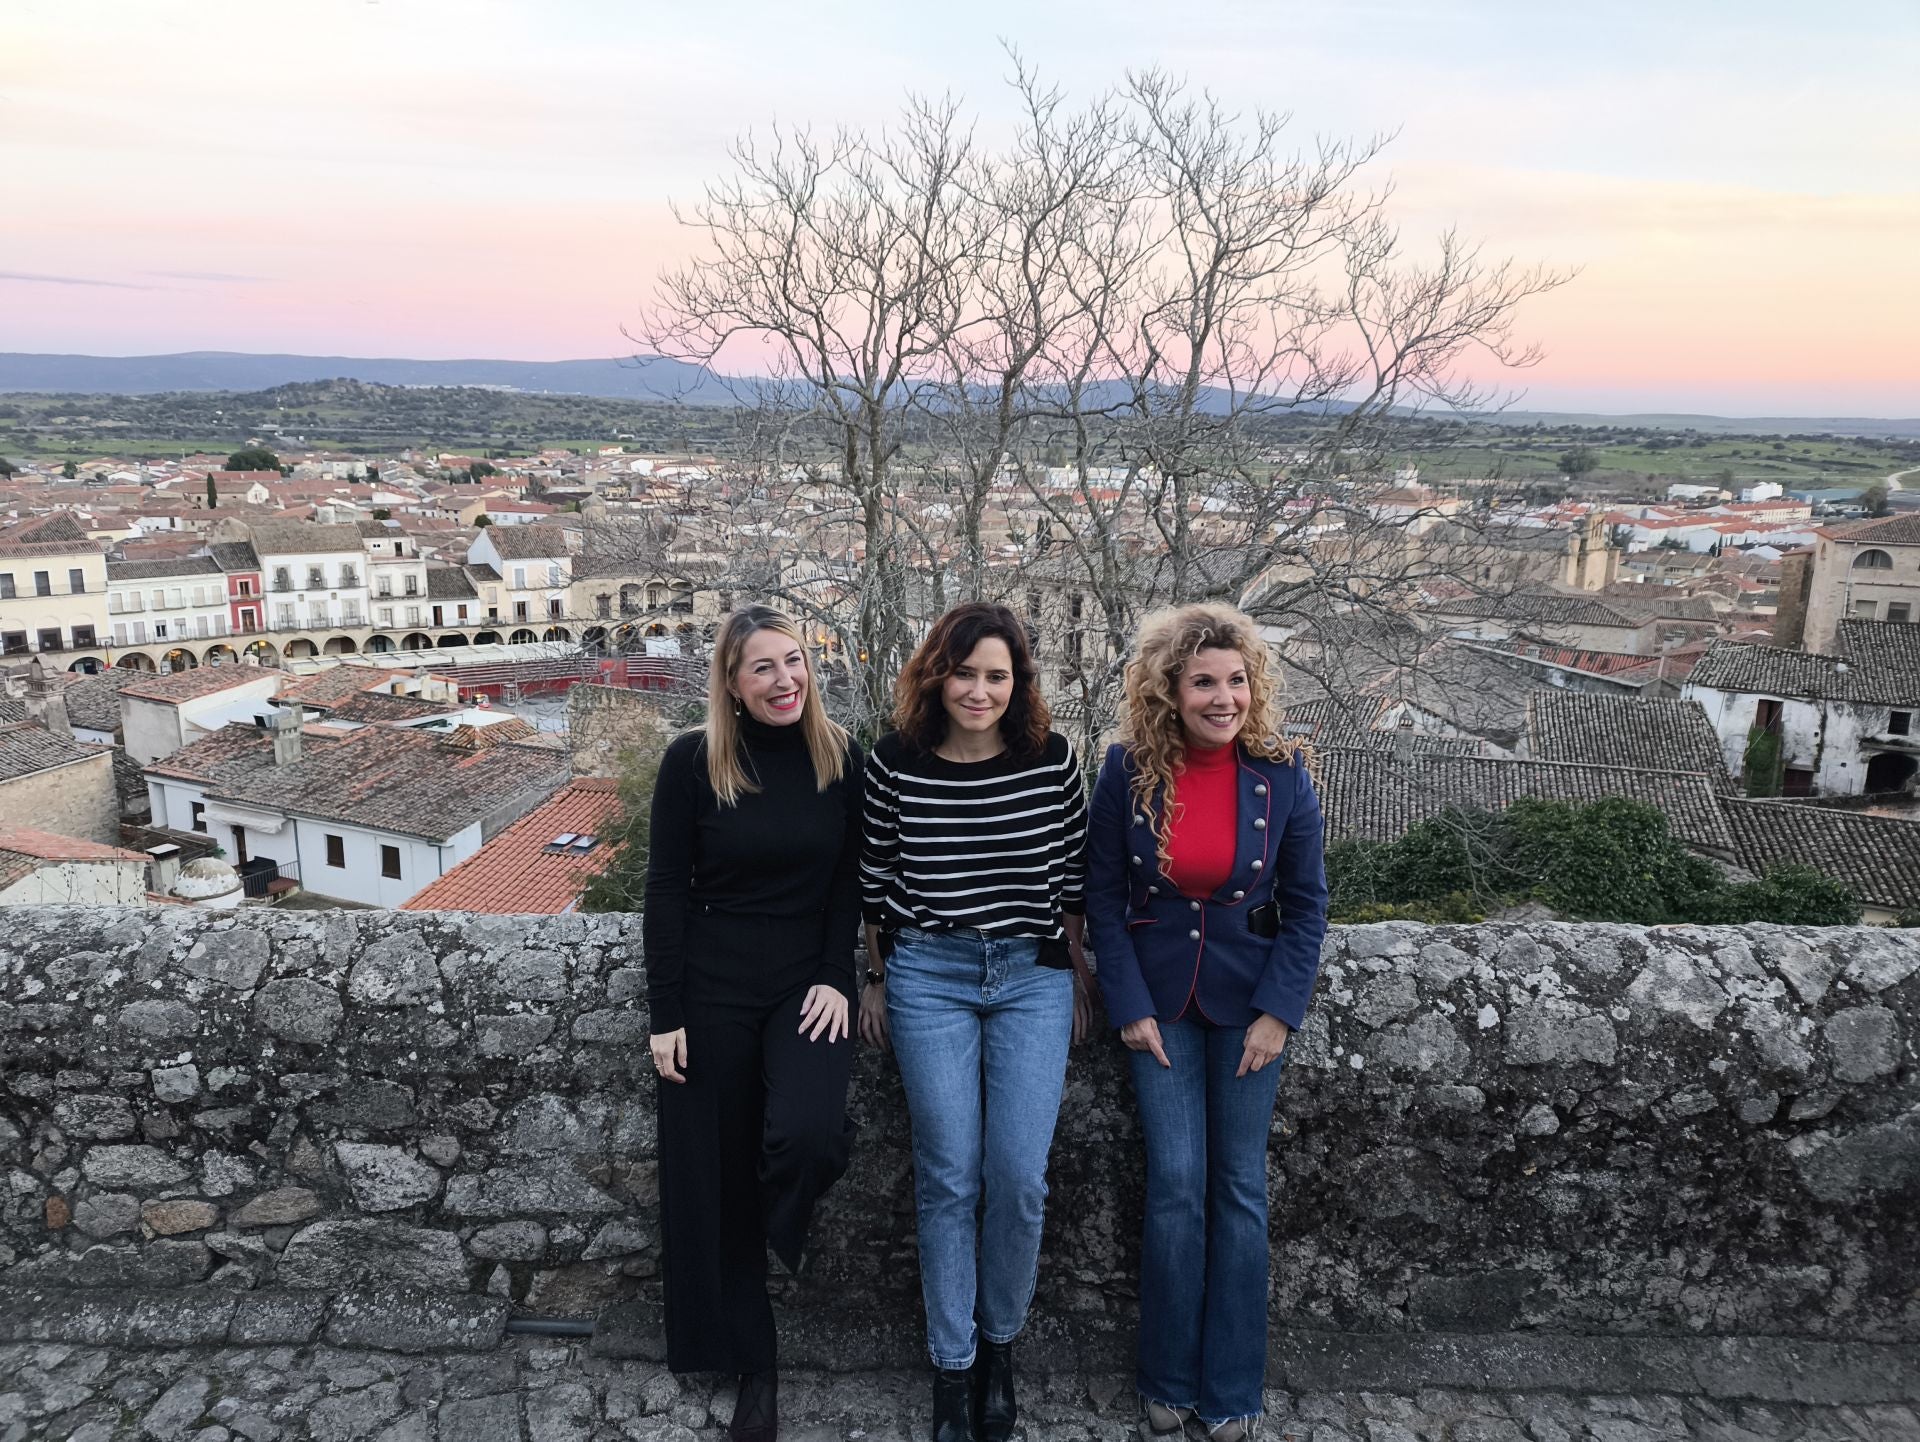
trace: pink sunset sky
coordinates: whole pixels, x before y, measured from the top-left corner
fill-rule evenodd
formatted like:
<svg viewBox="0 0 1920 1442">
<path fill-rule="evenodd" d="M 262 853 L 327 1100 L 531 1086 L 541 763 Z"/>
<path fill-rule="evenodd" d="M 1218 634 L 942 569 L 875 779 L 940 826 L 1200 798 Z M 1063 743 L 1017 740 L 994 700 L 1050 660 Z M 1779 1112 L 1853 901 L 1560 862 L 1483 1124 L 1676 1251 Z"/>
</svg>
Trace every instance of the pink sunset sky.
<svg viewBox="0 0 1920 1442">
<path fill-rule="evenodd" d="M 764 122 L 882 125 L 910 89 L 963 94 L 989 133 L 1006 115 L 1004 39 L 1069 91 L 1089 95 L 1133 67 L 1160 64 L 1240 106 L 1290 109 L 1302 137 L 1399 131 L 1380 168 L 1396 182 L 1394 213 L 1410 237 L 1455 224 L 1497 253 L 1581 270 L 1573 284 L 1532 304 L 1520 326 L 1548 358 L 1519 379 L 1526 409 L 1920 416 L 1920 7 L 1911 0 L 1703 5 L 1607 0 L 1572 7 L 1527 0 L 1224 0 L 1202 7 L 983 0 L 967 7 L 555 0 L 11 0 L 0 14 L 0 165 L 9 206 L 0 234 L 0 350 L 132 354 L 208 349 L 315 354 L 553 359 L 619 355 L 658 273 L 692 244 L 667 211 L 724 169 L 727 139 Z"/>
</svg>

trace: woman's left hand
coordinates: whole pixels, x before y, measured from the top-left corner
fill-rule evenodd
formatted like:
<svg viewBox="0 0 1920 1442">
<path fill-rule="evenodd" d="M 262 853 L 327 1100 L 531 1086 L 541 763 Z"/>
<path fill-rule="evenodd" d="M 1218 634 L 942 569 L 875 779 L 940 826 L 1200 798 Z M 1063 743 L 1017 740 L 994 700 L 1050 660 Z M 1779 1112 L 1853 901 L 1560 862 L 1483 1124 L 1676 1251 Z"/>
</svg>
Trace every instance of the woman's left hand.
<svg viewBox="0 0 1920 1442">
<path fill-rule="evenodd" d="M 1079 1045 L 1092 1033 L 1094 1021 L 1094 1003 L 1088 987 L 1076 972 L 1073 983 L 1073 1007 L 1071 1041 L 1073 1045 Z"/>
<path fill-rule="evenodd" d="M 830 1044 L 851 1033 L 848 1023 L 849 1005 L 846 995 L 830 984 L 816 984 L 808 990 L 803 1001 L 798 1031 L 809 1034 L 808 1040 L 816 1041 L 825 1038 Z"/>
<path fill-rule="evenodd" d="M 1237 1078 L 1246 1076 L 1250 1071 L 1257 1072 L 1280 1056 L 1290 1036 L 1290 1028 L 1287 1023 L 1269 1014 L 1262 1013 L 1246 1031 L 1243 1055 L 1236 1073 Z"/>
</svg>

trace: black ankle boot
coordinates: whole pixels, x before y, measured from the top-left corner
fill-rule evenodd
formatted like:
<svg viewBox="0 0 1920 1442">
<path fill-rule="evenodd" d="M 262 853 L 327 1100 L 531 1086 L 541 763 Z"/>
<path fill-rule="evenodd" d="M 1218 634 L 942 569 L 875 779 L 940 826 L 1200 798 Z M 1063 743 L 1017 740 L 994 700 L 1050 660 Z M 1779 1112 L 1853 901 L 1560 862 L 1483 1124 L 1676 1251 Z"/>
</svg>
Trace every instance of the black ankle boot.
<svg viewBox="0 0 1920 1442">
<path fill-rule="evenodd" d="M 728 1434 L 731 1442 L 775 1442 L 777 1435 L 777 1372 L 771 1368 L 760 1372 L 741 1375 L 738 1396 Z"/>
<path fill-rule="evenodd" d="M 982 1338 L 974 1365 L 979 1442 L 1011 1442 L 1018 1414 L 1015 1396 L 1012 1342 L 995 1343 Z"/>
<path fill-rule="evenodd" d="M 973 1403 L 973 1372 L 965 1369 L 957 1370 L 935 1369 L 933 1385 L 933 1442 L 978 1442 L 972 1417 Z"/>
</svg>

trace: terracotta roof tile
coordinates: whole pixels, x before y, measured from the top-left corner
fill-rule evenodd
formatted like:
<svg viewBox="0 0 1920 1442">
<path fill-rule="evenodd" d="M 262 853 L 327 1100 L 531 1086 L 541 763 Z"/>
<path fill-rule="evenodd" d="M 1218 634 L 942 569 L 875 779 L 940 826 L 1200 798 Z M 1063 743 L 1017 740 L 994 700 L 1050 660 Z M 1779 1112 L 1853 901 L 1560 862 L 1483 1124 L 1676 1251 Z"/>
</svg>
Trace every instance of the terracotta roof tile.
<svg viewBox="0 0 1920 1442">
<path fill-rule="evenodd" d="M 0 726 L 0 783 L 38 772 L 70 765 L 110 754 L 112 747 L 103 744 L 82 742 L 56 735 L 44 727 L 24 722 Z"/>
<path fill-rule="evenodd" d="M 177 703 L 210 695 L 274 675 L 271 671 L 248 665 L 210 665 L 168 674 L 151 676 L 121 688 L 120 695 L 146 700 Z"/>
<path fill-rule="evenodd" d="M 1847 886 L 1861 902 L 1896 911 L 1920 907 L 1920 822 L 1864 814 L 1797 801 L 1727 799 L 1723 807 L 1739 848 L 1741 863 L 1758 875 L 1772 865 L 1795 864 L 1811 866 Z"/>
<path fill-rule="evenodd" d="M 506 914 L 527 913 L 554 914 L 572 910 L 587 882 L 611 863 L 617 849 L 603 838 L 586 854 L 548 852 L 556 837 L 569 833 L 604 838 L 612 829 L 621 809 L 617 782 L 606 777 L 574 779 L 538 808 L 483 845 L 481 849 L 408 901 L 401 909 L 421 911 L 452 910 Z"/>
</svg>

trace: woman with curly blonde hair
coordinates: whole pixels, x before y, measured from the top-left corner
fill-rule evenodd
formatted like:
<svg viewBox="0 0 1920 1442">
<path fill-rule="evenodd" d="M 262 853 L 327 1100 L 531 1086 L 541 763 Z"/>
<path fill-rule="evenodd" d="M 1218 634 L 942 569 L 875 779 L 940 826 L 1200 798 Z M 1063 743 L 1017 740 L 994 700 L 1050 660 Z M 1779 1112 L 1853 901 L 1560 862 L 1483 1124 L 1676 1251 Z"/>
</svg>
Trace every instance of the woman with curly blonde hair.
<svg viewBox="0 0 1920 1442">
<path fill-rule="evenodd" d="M 1216 1442 L 1240 1442 L 1258 1431 L 1266 1350 L 1269 1269 L 1265 1160 L 1281 1058 L 1290 1034 L 1302 1024 L 1316 977 L 1327 918 L 1321 812 L 1302 754 L 1282 739 L 1277 691 L 1267 651 L 1251 618 L 1224 604 L 1200 603 L 1158 612 L 1144 622 L 1126 675 L 1121 744 L 1109 748 L 1091 803 L 1087 908 L 1106 1010 L 1128 1048 L 1148 1156 L 1137 1377 L 1149 1437 L 1176 1437 L 1196 1415 Z"/>
</svg>

